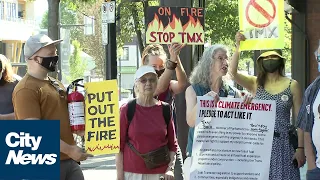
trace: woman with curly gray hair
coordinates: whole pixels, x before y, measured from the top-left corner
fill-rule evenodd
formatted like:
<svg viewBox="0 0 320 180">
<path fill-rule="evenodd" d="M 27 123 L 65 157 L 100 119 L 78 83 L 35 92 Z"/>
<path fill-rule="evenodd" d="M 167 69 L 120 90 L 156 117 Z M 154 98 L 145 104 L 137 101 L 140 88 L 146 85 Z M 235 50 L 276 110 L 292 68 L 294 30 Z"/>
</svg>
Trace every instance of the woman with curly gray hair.
<svg viewBox="0 0 320 180">
<path fill-rule="evenodd" d="M 235 88 L 230 86 L 223 80 L 223 76 L 225 76 L 228 72 L 228 62 L 229 54 L 228 50 L 226 46 L 217 44 L 209 47 L 205 50 L 201 59 L 196 66 L 191 74 L 190 81 L 191 85 L 187 89 L 185 94 L 186 104 L 186 112 L 187 122 L 190 127 L 189 129 L 187 149 L 187 158 L 184 164 L 184 170 L 187 180 L 190 173 L 189 171 L 191 164 L 192 149 L 194 134 L 194 128 L 196 120 L 197 100 L 197 96 L 203 96 L 208 95 L 214 97 L 216 102 L 219 100 L 219 97 L 233 97 L 231 98 L 241 97 L 240 91 Z M 245 103 L 251 102 L 252 98 L 248 96 L 249 97 L 244 99 Z"/>
</svg>

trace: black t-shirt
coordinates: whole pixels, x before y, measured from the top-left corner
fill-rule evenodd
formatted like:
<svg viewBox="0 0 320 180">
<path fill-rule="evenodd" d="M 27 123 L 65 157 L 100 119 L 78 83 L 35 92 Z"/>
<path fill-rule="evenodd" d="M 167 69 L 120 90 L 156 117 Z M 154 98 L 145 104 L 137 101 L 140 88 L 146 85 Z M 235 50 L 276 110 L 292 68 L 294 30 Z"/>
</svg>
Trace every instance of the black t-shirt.
<svg viewBox="0 0 320 180">
<path fill-rule="evenodd" d="M 13 113 L 14 111 L 14 109 L 12 101 L 12 93 L 14 89 L 18 82 L 17 80 L 11 83 L 6 83 L 2 85 L 0 85 L 0 114 L 6 114 Z"/>
</svg>

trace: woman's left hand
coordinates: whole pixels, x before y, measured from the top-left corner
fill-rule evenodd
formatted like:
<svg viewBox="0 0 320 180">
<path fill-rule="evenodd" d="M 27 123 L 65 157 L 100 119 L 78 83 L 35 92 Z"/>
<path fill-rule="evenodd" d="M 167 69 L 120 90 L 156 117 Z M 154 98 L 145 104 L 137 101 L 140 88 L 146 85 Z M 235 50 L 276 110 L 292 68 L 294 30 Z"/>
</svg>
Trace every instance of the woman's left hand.
<svg viewBox="0 0 320 180">
<path fill-rule="evenodd" d="M 179 55 L 181 50 L 185 45 L 186 44 L 173 43 L 170 45 L 168 45 L 168 47 L 170 55 L 170 60 L 174 62 L 177 62 L 178 58 Z"/>
<path fill-rule="evenodd" d="M 253 98 L 254 98 L 253 95 L 252 95 L 249 93 L 248 93 L 244 95 L 243 98 L 243 102 L 244 104 L 248 104 L 252 102 Z"/>
<path fill-rule="evenodd" d="M 173 171 L 170 170 L 168 171 L 164 174 L 164 180 L 174 180 L 174 175 Z"/>
<path fill-rule="evenodd" d="M 297 149 L 293 157 L 293 159 L 296 159 L 298 163 L 298 168 L 302 167 L 305 163 L 306 161 L 305 152 L 304 154 L 304 149 L 299 149 L 301 148 Z"/>
</svg>

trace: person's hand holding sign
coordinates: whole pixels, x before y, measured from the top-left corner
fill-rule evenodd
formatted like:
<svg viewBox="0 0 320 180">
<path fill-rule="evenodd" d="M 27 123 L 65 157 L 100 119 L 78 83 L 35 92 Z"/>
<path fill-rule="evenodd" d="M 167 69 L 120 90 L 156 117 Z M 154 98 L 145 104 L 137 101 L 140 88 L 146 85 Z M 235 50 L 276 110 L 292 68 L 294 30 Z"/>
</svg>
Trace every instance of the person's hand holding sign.
<svg viewBox="0 0 320 180">
<path fill-rule="evenodd" d="M 170 45 L 168 45 L 168 47 L 170 55 L 170 61 L 177 63 L 178 63 L 178 60 L 180 60 L 178 57 L 182 48 L 186 45 L 185 44 L 173 43 Z"/>
<path fill-rule="evenodd" d="M 241 33 L 243 31 L 238 31 L 235 36 L 236 42 L 236 47 L 238 48 L 240 46 L 240 42 L 246 40 L 245 36 Z"/>
<path fill-rule="evenodd" d="M 243 101 L 243 103 L 246 104 L 250 104 L 254 98 L 254 96 L 252 94 L 248 93 L 244 93 L 243 97 L 242 95 Z"/>
<path fill-rule="evenodd" d="M 71 145 L 69 151 L 67 155 L 74 160 L 78 162 L 86 160 L 89 157 L 93 157 L 93 155 L 83 152 L 83 150 L 76 145 L 72 145 L 72 147 Z"/>
<path fill-rule="evenodd" d="M 216 105 L 220 99 L 218 94 L 216 92 L 212 91 L 209 92 L 203 96 L 210 96 L 214 98 L 214 104 Z"/>
</svg>

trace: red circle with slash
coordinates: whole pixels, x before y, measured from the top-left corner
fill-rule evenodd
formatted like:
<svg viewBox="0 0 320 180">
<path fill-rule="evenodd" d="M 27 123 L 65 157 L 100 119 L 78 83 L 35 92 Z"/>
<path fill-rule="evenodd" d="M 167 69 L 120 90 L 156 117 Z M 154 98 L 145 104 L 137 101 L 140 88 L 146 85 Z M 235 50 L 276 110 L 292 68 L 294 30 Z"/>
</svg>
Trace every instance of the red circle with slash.
<svg viewBox="0 0 320 180">
<path fill-rule="evenodd" d="M 250 0 L 246 8 L 246 18 L 249 23 L 253 26 L 259 28 L 263 28 L 268 26 L 274 21 L 276 14 L 276 7 L 273 1 L 274 0 L 266 0 L 266 2 L 269 2 L 272 6 L 273 14 L 271 15 L 261 6 L 255 1 L 257 0 Z M 252 21 L 249 15 L 249 8 L 251 7 L 255 8 L 258 12 L 268 20 L 268 22 L 263 24 L 259 24 Z"/>
</svg>

